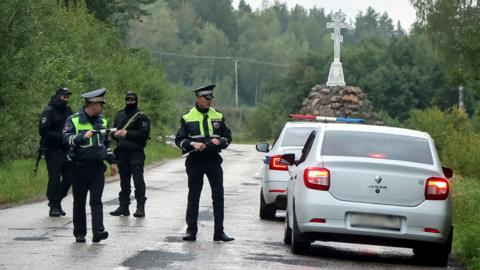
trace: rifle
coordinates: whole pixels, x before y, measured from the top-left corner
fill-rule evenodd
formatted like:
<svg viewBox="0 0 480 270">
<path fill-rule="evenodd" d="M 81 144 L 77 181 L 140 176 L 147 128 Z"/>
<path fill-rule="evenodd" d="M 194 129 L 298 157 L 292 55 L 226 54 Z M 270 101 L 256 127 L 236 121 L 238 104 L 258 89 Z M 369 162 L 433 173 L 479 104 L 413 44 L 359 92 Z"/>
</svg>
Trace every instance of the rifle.
<svg viewBox="0 0 480 270">
<path fill-rule="evenodd" d="M 113 133 L 117 131 L 117 128 L 110 128 L 106 129 L 92 130 L 92 133 L 95 134 L 103 134 L 101 135 L 107 134 L 108 137 L 110 133 Z M 67 160 L 71 162 L 74 159 L 75 155 L 74 150 L 75 152 L 76 146 L 70 146 L 69 150 L 67 154 Z"/>
<path fill-rule="evenodd" d="M 194 149 L 182 155 L 182 158 L 186 158 L 190 156 L 190 154 L 192 154 L 194 152 L 198 151 L 198 150 L 194 148 Z M 208 147 L 209 146 L 211 142 L 209 140 L 206 144 L 205 142 L 205 147 Z"/>
<path fill-rule="evenodd" d="M 38 170 L 39 163 L 44 153 L 44 148 L 40 145 L 37 151 L 37 156 L 34 169 L 33 171 L 33 175 L 35 178 Z"/>
</svg>

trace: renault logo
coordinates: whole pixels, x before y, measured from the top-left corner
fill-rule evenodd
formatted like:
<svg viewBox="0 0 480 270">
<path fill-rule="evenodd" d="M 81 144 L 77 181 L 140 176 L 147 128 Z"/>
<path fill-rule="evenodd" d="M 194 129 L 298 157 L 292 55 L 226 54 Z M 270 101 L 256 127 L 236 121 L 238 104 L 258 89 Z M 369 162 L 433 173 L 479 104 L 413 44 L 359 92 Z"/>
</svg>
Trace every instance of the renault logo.
<svg viewBox="0 0 480 270">
<path fill-rule="evenodd" d="M 382 180 L 382 179 L 381 175 L 377 175 L 374 179 L 377 184 L 379 184 Z"/>
</svg>

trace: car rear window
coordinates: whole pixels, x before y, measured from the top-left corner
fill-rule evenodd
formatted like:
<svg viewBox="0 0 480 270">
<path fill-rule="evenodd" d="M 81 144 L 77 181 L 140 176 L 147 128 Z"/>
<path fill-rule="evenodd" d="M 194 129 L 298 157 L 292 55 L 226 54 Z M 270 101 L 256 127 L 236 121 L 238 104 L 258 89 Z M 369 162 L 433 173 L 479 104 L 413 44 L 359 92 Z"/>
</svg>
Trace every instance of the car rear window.
<svg viewBox="0 0 480 270">
<path fill-rule="evenodd" d="M 346 131 L 326 131 L 324 137 L 321 152 L 322 155 L 329 156 L 341 156 L 364 157 L 397 160 L 428 164 L 433 165 L 433 161 L 428 140 L 424 138 L 409 136 L 370 132 Z"/>
<path fill-rule="evenodd" d="M 286 129 L 285 134 L 282 140 L 281 146 L 284 147 L 302 147 L 304 146 L 307 139 L 310 134 L 315 128 L 313 127 L 290 127 Z"/>
</svg>

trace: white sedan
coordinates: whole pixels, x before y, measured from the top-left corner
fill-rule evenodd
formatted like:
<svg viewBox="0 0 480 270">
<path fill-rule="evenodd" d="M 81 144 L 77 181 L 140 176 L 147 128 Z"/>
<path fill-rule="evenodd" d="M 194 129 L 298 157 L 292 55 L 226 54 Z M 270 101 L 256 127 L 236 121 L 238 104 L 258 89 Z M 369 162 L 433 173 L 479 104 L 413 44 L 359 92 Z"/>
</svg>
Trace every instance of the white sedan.
<svg viewBox="0 0 480 270">
<path fill-rule="evenodd" d="M 292 252 L 296 254 L 308 253 L 311 243 L 316 240 L 374 244 L 412 248 L 416 257 L 434 265 L 446 265 L 451 248 L 453 233 L 450 182 L 448 178 L 452 177 L 452 170 L 442 167 L 433 141 L 427 133 L 412 130 L 388 127 L 331 123 L 318 124 L 311 133 L 304 147 L 300 158 L 295 157 L 295 153 L 282 155 L 281 163 L 289 165 L 291 179 L 288 184 L 288 193 L 284 243 L 291 244 Z"/>
<path fill-rule="evenodd" d="M 288 166 L 280 163 L 281 155 L 287 153 L 295 153 L 299 158 L 302 149 L 309 135 L 319 124 L 314 122 L 287 122 L 270 150 L 269 144 L 265 143 L 256 144 L 257 151 L 266 152 L 260 171 L 261 179 L 262 183 L 260 193 L 260 208 L 259 215 L 261 219 L 274 219 L 277 210 L 285 210 L 286 204 L 286 192 L 288 181 L 290 177 L 288 171 Z"/>
</svg>

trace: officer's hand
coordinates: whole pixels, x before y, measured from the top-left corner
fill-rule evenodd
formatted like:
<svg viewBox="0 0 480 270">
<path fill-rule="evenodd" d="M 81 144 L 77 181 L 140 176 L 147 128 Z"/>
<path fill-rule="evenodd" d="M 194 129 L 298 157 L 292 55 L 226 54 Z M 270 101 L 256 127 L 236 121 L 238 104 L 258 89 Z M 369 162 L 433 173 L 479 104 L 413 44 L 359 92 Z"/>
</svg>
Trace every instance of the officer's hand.
<svg viewBox="0 0 480 270">
<path fill-rule="evenodd" d="M 115 164 L 111 164 L 111 176 L 113 176 L 117 174 L 118 170 L 118 166 Z"/>
<path fill-rule="evenodd" d="M 194 141 L 193 146 L 197 151 L 202 151 L 206 148 L 205 144 L 197 142 L 195 142 Z"/>
<path fill-rule="evenodd" d="M 86 139 L 84 140 L 91 138 L 93 136 L 93 132 L 94 131 L 90 130 L 88 131 L 83 135 L 83 139 Z"/>
<path fill-rule="evenodd" d="M 213 143 L 213 144 L 218 146 L 219 144 L 220 146 L 220 140 L 219 140 L 215 138 L 210 141 Z"/>
<path fill-rule="evenodd" d="M 121 130 L 123 129 L 116 131 L 114 134 L 114 136 L 118 138 L 118 137 L 122 137 L 122 138 L 126 137 L 126 135 L 127 131 L 125 130 Z"/>
</svg>

